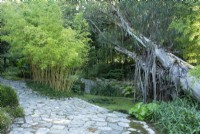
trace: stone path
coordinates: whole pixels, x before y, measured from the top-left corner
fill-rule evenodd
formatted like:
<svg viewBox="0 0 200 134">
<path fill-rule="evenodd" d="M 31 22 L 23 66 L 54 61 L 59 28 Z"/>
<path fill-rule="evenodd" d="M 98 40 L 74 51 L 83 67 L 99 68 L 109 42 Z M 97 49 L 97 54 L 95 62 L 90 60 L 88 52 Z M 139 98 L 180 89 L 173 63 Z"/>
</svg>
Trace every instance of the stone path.
<svg viewBox="0 0 200 134">
<path fill-rule="evenodd" d="M 128 115 L 117 112 L 111 112 L 106 109 L 99 107 L 89 103 L 77 98 L 70 98 L 58 100 L 54 99 L 50 99 L 46 97 L 41 96 L 34 92 L 30 89 L 26 87 L 25 83 L 21 81 L 10 81 L 0 78 L 0 82 L 6 85 L 8 85 L 15 89 L 19 97 L 20 105 L 24 108 L 25 114 L 25 118 L 17 118 L 11 126 L 9 134 L 118 134 L 141 133 L 147 133 L 154 134 L 153 130 L 149 128 L 145 122 L 139 122 L 127 119 Z M 146 131 L 142 132 L 141 130 L 129 127 L 130 122 L 134 122 L 139 124 Z"/>
</svg>

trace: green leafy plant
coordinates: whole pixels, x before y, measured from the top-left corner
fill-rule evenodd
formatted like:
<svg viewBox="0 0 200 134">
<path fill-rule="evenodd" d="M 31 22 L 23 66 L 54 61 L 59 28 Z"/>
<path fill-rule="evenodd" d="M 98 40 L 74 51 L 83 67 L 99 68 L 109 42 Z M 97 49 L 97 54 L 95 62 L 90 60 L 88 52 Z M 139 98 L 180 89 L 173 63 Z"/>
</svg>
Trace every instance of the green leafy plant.
<svg viewBox="0 0 200 134">
<path fill-rule="evenodd" d="M 200 121 L 200 115 L 198 107 L 199 107 L 199 105 L 196 101 L 195 103 L 184 98 L 185 99 L 179 99 L 179 98 L 171 102 L 161 102 L 159 106 L 159 110 L 154 111 L 153 114 L 153 121 L 155 124 L 155 126 L 161 130 L 161 133 L 178 134 L 186 134 L 184 133 L 191 134 L 198 134 L 200 133 L 200 129 L 199 125 Z"/>
<path fill-rule="evenodd" d="M 129 115 L 130 114 L 134 116 L 138 119 L 140 120 L 144 120 L 151 119 L 153 115 L 153 112 L 157 110 L 159 106 L 157 105 L 159 104 L 153 103 L 145 104 L 141 102 L 138 102 L 140 103 L 136 103 L 129 111 Z"/>
<path fill-rule="evenodd" d="M 115 86 L 113 86 L 109 83 L 106 83 L 98 82 L 96 86 L 95 87 L 91 89 L 91 94 L 95 95 L 110 96 L 120 96 L 122 95 L 121 91 L 122 92 L 120 88 Z"/>
<path fill-rule="evenodd" d="M 23 108 L 19 106 L 19 104 L 17 96 L 15 91 L 11 88 L 6 86 L 0 85 L 0 133 L 6 133 L 6 130 L 14 118 L 19 117 L 23 117 L 24 115 L 24 113 Z"/>
<path fill-rule="evenodd" d="M 132 86 L 126 86 L 123 90 L 123 92 L 121 92 L 125 95 L 123 96 L 132 96 L 135 92 L 135 88 Z"/>
<path fill-rule="evenodd" d="M 17 94 L 16 93 L 12 88 L 0 85 L 0 106 L 3 107 L 9 106 L 12 107 L 17 107 L 19 105 L 18 100 Z"/>
<path fill-rule="evenodd" d="M 5 133 L 6 128 L 11 124 L 11 117 L 9 116 L 10 115 L 0 109 L 0 133 Z"/>
<path fill-rule="evenodd" d="M 19 117 L 23 117 L 24 116 L 24 112 L 23 108 L 19 106 L 15 107 L 11 107 L 7 106 L 8 107 L 1 108 L 1 109 L 10 115 L 10 116 L 15 118 Z"/>
<path fill-rule="evenodd" d="M 20 72 L 19 68 L 11 66 L 7 68 L 1 73 L 1 76 L 7 79 L 18 80 L 19 80 L 18 74 L 19 76 Z"/>
<path fill-rule="evenodd" d="M 75 81 L 73 85 L 71 90 L 72 90 L 73 93 L 79 95 L 83 95 L 84 93 L 84 85 L 80 80 L 76 80 L 78 81 Z"/>
<path fill-rule="evenodd" d="M 196 76 L 199 81 L 200 81 L 200 65 L 199 65 L 194 68 L 190 70 L 190 74 L 193 76 Z"/>
<path fill-rule="evenodd" d="M 121 79 L 123 75 L 122 70 L 123 69 L 112 69 L 112 65 L 110 68 L 111 70 L 108 71 L 108 73 L 104 74 L 101 75 L 105 78 L 109 78 L 107 79 L 111 78 L 119 80 Z"/>
<path fill-rule="evenodd" d="M 24 115 L 24 109 L 22 107 L 18 106 L 19 107 L 15 107 L 13 111 L 14 111 L 12 116 L 16 118 L 17 117 L 23 117 Z"/>
</svg>

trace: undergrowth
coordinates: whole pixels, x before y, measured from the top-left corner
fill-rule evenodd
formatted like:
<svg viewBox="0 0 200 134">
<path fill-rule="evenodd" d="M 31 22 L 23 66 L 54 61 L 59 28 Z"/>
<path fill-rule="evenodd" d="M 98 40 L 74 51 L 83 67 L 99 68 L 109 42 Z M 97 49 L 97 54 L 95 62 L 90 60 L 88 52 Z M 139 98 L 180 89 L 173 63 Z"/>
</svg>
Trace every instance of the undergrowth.
<svg viewBox="0 0 200 134">
<path fill-rule="evenodd" d="M 163 102 L 165 101 L 159 102 L 155 102 L 147 104 L 143 104 L 142 102 L 138 103 L 137 103 L 129 110 L 129 114 L 130 114 L 139 120 L 142 120 L 151 121 L 157 129 L 158 130 L 163 134 L 199 134 L 200 132 L 200 103 L 195 100 L 189 97 L 185 96 L 183 97 L 185 98 L 178 98 L 172 101 L 168 102 Z"/>
<path fill-rule="evenodd" d="M 16 93 L 12 88 L 5 86 L 0 85 L 0 107 L 4 107 L 8 106 L 15 107 L 19 105 L 17 95 Z"/>
<path fill-rule="evenodd" d="M 34 91 L 38 92 L 40 95 L 47 96 L 51 98 L 62 98 L 71 97 L 72 95 L 72 93 L 71 92 L 63 91 L 57 91 L 50 87 L 50 86 L 39 83 L 29 80 L 30 81 L 26 81 L 26 85 Z"/>
<path fill-rule="evenodd" d="M 24 116 L 24 112 L 22 108 L 19 105 L 18 98 L 15 91 L 11 88 L 6 86 L 0 85 L 0 134 L 5 133 L 6 133 L 7 129 L 11 123 L 14 118 L 20 117 Z"/>
<path fill-rule="evenodd" d="M 6 70 L 0 73 L 1 76 L 6 79 L 11 80 L 20 80 L 23 79 L 18 76 L 20 73 L 20 72 L 19 68 L 15 67 L 9 67 L 7 68 L 6 69 Z"/>
<path fill-rule="evenodd" d="M 153 116 L 154 116 L 152 120 L 154 122 L 158 129 L 160 129 L 161 133 L 172 134 L 199 134 L 200 132 L 200 112 L 199 105 L 196 101 L 195 103 L 187 99 L 183 98 L 184 99 L 177 99 L 173 101 L 169 102 L 161 102 L 159 105 L 159 110 L 154 111 Z"/>
</svg>

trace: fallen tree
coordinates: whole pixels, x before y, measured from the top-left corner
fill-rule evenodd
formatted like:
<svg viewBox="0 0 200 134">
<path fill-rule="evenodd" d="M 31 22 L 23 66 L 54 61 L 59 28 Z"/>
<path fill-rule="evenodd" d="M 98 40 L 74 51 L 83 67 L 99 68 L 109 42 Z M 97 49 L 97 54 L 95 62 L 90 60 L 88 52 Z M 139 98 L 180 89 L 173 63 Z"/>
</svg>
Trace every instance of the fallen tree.
<svg viewBox="0 0 200 134">
<path fill-rule="evenodd" d="M 132 37 L 139 42 L 140 46 L 144 48 L 145 48 L 146 52 L 145 51 L 146 55 L 142 58 L 136 58 L 137 54 L 129 51 L 125 48 L 115 47 L 115 51 L 116 50 L 124 54 L 137 61 L 136 62 L 136 74 L 135 72 L 137 87 L 142 91 L 144 100 L 142 101 L 146 102 L 147 101 L 147 97 L 151 94 L 153 94 L 153 100 L 157 100 L 160 93 L 162 89 L 158 88 L 163 88 L 160 82 L 162 75 L 166 75 L 170 77 L 170 80 L 167 80 L 168 83 L 173 83 L 174 86 L 177 90 L 179 84 L 183 90 L 190 93 L 194 97 L 198 100 L 200 100 L 200 82 L 195 77 L 190 75 L 189 70 L 194 67 L 173 54 L 166 51 L 162 48 L 159 48 L 158 45 L 146 37 L 141 34 L 138 34 L 134 29 L 130 27 L 129 23 L 125 20 L 123 16 L 119 11 L 118 9 L 113 6 L 112 7 L 112 8 L 115 13 L 115 14 L 119 19 L 120 23 L 118 23 L 118 27 L 119 26 Z M 169 88 L 172 88 L 173 86 L 169 86 Z"/>
<path fill-rule="evenodd" d="M 138 54 L 137 52 L 133 52 L 123 47 L 116 44 L 111 40 L 109 40 L 106 36 L 91 19 L 87 19 L 95 28 L 107 42 L 114 45 L 114 49 L 119 52 L 126 55 L 132 59 L 136 61 L 135 72 L 135 86 L 142 92 L 143 96 L 143 101 L 147 103 L 148 99 L 153 100 L 161 100 L 173 98 L 177 96 L 179 92 L 178 91 L 179 87 L 181 86 L 183 90 L 192 94 L 196 99 L 200 100 L 200 85 L 196 78 L 192 76 L 190 76 L 188 72 L 193 66 L 184 61 L 171 53 L 167 52 L 162 48 L 159 48 L 157 44 L 141 34 L 138 34 L 134 29 L 130 27 L 129 23 L 125 20 L 123 15 L 119 11 L 119 10 L 112 5 L 113 14 L 117 16 L 118 20 L 113 23 L 117 25 L 123 29 L 129 36 L 134 38 L 138 43 L 139 47 L 144 51 L 143 54 Z"/>
</svg>

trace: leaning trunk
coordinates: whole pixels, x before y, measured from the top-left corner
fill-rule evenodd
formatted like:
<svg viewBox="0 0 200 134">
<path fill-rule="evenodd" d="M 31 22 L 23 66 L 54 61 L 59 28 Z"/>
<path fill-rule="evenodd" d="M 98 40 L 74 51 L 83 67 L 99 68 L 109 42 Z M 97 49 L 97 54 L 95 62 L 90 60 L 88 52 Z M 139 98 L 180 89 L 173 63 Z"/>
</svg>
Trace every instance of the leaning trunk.
<svg viewBox="0 0 200 134">
<path fill-rule="evenodd" d="M 190 76 L 189 74 L 189 70 L 194 67 L 181 59 L 172 54 L 167 52 L 163 49 L 158 47 L 155 43 L 146 37 L 140 34 L 138 34 L 130 27 L 128 23 L 123 17 L 117 9 L 113 6 L 113 10 L 115 11 L 117 16 L 120 20 L 120 22 L 119 26 L 123 28 L 127 33 L 140 43 L 140 45 L 144 48 L 148 49 L 150 45 L 150 48 L 153 48 L 154 53 L 156 57 L 156 60 L 161 64 L 164 69 L 168 70 L 170 75 L 169 75 L 171 79 L 174 83 L 180 83 L 181 86 L 184 91 L 189 92 L 198 100 L 200 101 L 200 82 L 194 76 Z M 123 53 L 127 55 L 133 59 L 135 59 L 137 58 L 136 54 L 133 53 L 123 48 L 124 49 L 120 49 L 117 47 L 115 47 L 116 50 Z"/>
</svg>

